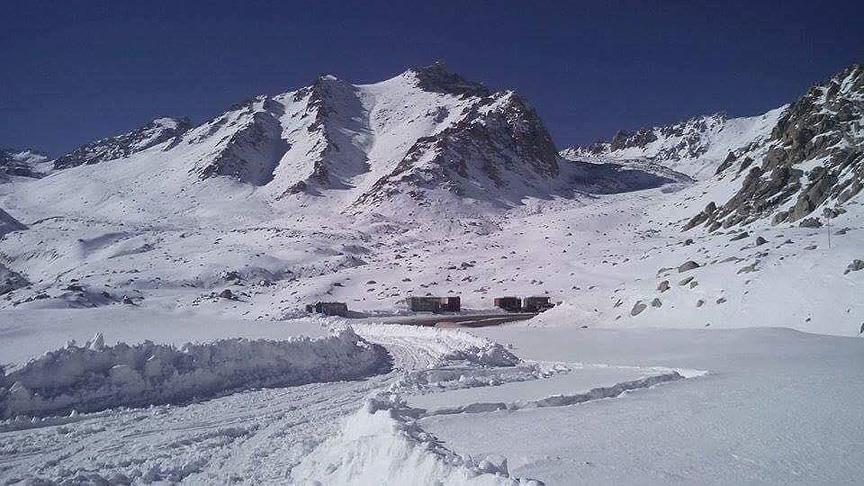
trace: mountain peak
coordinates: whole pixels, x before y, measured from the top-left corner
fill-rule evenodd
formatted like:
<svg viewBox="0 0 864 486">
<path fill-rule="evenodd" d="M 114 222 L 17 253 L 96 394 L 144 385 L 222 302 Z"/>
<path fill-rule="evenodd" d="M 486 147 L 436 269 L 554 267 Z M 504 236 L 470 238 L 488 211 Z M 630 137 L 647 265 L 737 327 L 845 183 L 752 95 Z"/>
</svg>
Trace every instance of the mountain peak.
<svg viewBox="0 0 864 486">
<path fill-rule="evenodd" d="M 191 126 L 191 120 L 187 117 L 178 118 L 168 117 L 160 117 L 152 120 L 148 125 L 154 127 L 160 127 L 168 129 L 176 129 L 179 127 L 187 126 Z"/>
<path fill-rule="evenodd" d="M 417 78 L 418 86 L 425 91 L 462 96 L 470 96 L 485 97 L 491 94 L 490 90 L 480 83 L 469 81 L 457 74 L 449 70 L 443 61 L 437 60 L 432 65 L 424 67 L 416 67 L 409 70 Z"/>
<path fill-rule="evenodd" d="M 445 61 L 440 59 L 435 61 L 430 65 L 426 66 L 422 66 L 412 67 L 410 70 L 416 73 L 417 72 L 425 71 L 426 72 L 436 72 L 442 74 L 448 75 L 452 75 L 456 74 L 450 70 Z"/>
</svg>

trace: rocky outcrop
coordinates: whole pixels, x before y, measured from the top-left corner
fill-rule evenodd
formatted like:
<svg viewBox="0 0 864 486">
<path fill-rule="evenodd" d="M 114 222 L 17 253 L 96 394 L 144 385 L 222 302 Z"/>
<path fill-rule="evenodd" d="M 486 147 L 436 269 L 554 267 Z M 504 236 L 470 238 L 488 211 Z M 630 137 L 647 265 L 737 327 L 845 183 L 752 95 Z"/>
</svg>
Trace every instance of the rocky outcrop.
<svg viewBox="0 0 864 486">
<path fill-rule="evenodd" d="M 763 144 L 751 145 L 731 155 L 720 168 L 720 176 L 735 177 L 728 172 L 737 166 L 736 174 L 747 170 L 739 189 L 726 203 L 712 211 L 703 211 L 684 227 L 688 229 L 703 223 L 710 228 L 728 227 L 739 224 L 747 224 L 761 218 L 771 217 L 774 223 L 795 222 L 811 214 L 818 208 L 840 207 L 859 193 L 864 185 L 864 70 L 864 66 L 854 64 L 825 82 L 810 89 L 808 93 L 789 107 L 779 119 L 768 140 Z"/>
<path fill-rule="evenodd" d="M 849 264 L 843 274 L 847 274 L 851 272 L 855 272 L 859 271 L 864 270 L 864 260 L 859 259 L 855 259 Z"/>
<path fill-rule="evenodd" d="M 714 115 L 695 117 L 684 121 L 669 125 L 650 128 L 643 128 L 635 132 L 623 130 L 617 132 L 610 142 L 598 142 L 584 149 L 589 153 L 598 154 L 619 152 L 625 149 L 646 149 L 648 145 L 659 140 L 671 142 L 658 148 L 657 152 L 649 157 L 660 160 L 667 160 L 675 158 L 696 158 L 707 151 L 707 147 L 703 140 L 703 135 L 712 126 L 722 126 L 728 118 L 722 112 Z"/>
<path fill-rule="evenodd" d="M 3 295 L 13 290 L 27 286 L 29 283 L 22 275 L 12 270 L 0 263 L 0 295 Z M 10 232 L 26 230 L 27 226 L 21 223 L 6 212 L 0 208 L 0 239 Z"/>
<path fill-rule="evenodd" d="M 486 87 L 479 83 L 468 81 L 459 75 L 448 70 L 443 61 L 437 61 L 430 66 L 418 68 L 412 68 L 411 71 L 416 75 L 419 87 L 425 91 L 467 97 L 486 97 L 492 94 Z"/>
<path fill-rule="evenodd" d="M 30 285 L 30 282 L 20 274 L 10 269 L 4 265 L 0 263 L 0 295 L 4 295 L 10 292 Z"/>
<path fill-rule="evenodd" d="M 735 155 L 750 147 L 761 146 L 770 136 L 771 132 L 786 106 L 756 116 L 736 118 L 730 118 L 722 113 L 691 118 L 687 120 L 667 125 L 641 129 L 635 132 L 619 131 L 609 142 L 603 141 L 591 145 L 571 147 L 562 151 L 562 156 L 572 160 L 609 161 L 631 165 L 646 161 L 669 168 L 698 180 L 710 179 L 721 169 L 727 168 L 737 160 Z"/>
<path fill-rule="evenodd" d="M 677 123 L 632 131 L 620 130 L 608 141 L 601 141 L 585 146 L 570 147 L 560 152 L 563 157 L 573 160 L 597 159 L 621 162 L 648 161 L 678 170 L 692 177 L 704 173 L 713 173 L 713 168 L 707 172 L 703 166 L 717 166 L 727 155 L 728 150 L 714 140 L 726 131 L 740 131 L 739 125 L 746 124 L 748 119 L 728 119 L 723 113 L 696 117 Z"/>
<path fill-rule="evenodd" d="M 23 224 L 0 208 L 0 238 L 9 233 L 15 231 L 20 231 L 28 228 Z"/>
<path fill-rule="evenodd" d="M 678 271 L 679 273 L 683 273 L 700 267 L 701 266 L 697 263 L 693 261 L 687 261 L 678 267 Z"/>
<path fill-rule="evenodd" d="M 250 110 L 239 127 L 228 137 L 221 142 L 216 153 L 208 155 L 207 162 L 196 169 L 201 180 L 219 176 L 229 176 L 239 181 L 255 185 L 263 185 L 272 180 L 274 170 L 289 146 L 287 142 L 281 138 L 282 129 L 278 119 L 282 108 L 280 104 L 263 100 L 261 110 Z"/>
</svg>

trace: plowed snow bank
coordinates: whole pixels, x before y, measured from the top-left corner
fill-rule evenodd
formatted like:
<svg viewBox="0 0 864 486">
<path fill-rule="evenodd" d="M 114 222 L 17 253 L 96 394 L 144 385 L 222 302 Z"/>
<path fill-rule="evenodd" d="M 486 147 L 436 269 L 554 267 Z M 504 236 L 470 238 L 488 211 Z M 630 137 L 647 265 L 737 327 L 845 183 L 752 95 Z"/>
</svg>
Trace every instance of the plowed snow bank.
<svg viewBox="0 0 864 486">
<path fill-rule="evenodd" d="M 331 336 L 317 339 L 300 337 L 282 341 L 229 339 L 206 343 L 188 343 L 180 348 L 148 341 L 133 345 L 119 343 L 113 346 L 104 346 L 101 334 L 84 346 L 71 345 L 47 353 L 8 375 L 0 371 L 0 417 L 9 418 L 19 415 L 43 415 L 70 412 L 91 412 L 113 407 L 173 403 L 209 398 L 249 388 L 290 386 L 310 383 L 355 379 L 386 371 L 390 368 L 390 358 L 381 346 L 369 343 L 349 329 L 344 329 Z"/>
<path fill-rule="evenodd" d="M 543 485 L 538 481 L 510 478 L 506 460 L 501 458 L 488 458 L 478 461 L 458 455 L 440 445 L 435 437 L 423 431 L 412 416 L 416 411 L 394 396 L 383 395 L 369 400 L 363 408 L 346 420 L 342 432 L 317 448 L 299 465 L 292 471 L 292 479 L 301 484 L 330 485 L 377 484 L 434 484 L 459 485 Z"/>
</svg>

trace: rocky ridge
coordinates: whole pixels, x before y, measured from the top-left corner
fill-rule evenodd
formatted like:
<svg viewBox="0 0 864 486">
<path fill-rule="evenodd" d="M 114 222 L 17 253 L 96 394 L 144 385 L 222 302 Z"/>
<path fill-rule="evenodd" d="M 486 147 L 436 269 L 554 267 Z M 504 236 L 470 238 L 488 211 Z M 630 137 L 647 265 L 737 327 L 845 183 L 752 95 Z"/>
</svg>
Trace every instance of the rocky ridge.
<svg viewBox="0 0 864 486">
<path fill-rule="evenodd" d="M 750 223 L 758 219 L 770 217 L 773 223 L 797 222 L 821 208 L 825 217 L 830 217 L 842 211 L 844 204 L 859 193 L 864 185 L 864 65 L 853 65 L 824 82 L 815 86 L 786 110 L 772 131 L 770 139 L 765 144 L 751 144 L 739 150 L 732 151 L 717 172 L 720 177 L 732 177 L 745 173 L 738 192 L 721 206 L 708 207 L 687 224 L 688 229 L 702 223 L 712 229 Z"/>
<path fill-rule="evenodd" d="M 81 146 L 68 153 L 56 158 L 53 162 L 53 168 L 57 170 L 84 165 L 90 165 L 105 161 L 124 158 L 170 140 L 176 139 L 191 127 L 191 123 L 188 119 L 158 118 L 141 127 L 127 133 L 98 140 Z"/>
</svg>

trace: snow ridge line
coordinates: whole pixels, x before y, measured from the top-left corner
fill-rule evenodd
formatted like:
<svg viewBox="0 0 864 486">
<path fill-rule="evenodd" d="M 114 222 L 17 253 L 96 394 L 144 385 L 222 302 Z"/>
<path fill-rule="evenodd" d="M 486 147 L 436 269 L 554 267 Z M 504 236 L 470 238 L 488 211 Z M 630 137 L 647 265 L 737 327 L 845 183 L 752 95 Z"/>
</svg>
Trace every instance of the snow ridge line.
<svg viewBox="0 0 864 486">
<path fill-rule="evenodd" d="M 292 386 L 320 382 L 351 380 L 387 372 L 392 368 L 391 358 L 383 347 L 367 342 L 348 328 L 324 338 L 297 337 L 282 341 L 235 339 L 228 339 L 205 343 L 187 343 L 180 348 L 148 341 L 130 346 L 123 342 L 105 347 L 101 333 L 82 347 L 73 342 L 63 348 L 49 352 L 7 375 L 0 369 L 0 420 L 23 415 L 38 416 L 74 412 L 94 412 L 116 407 L 136 407 L 160 404 L 179 404 L 222 396 L 245 389 Z"/>
<path fill-rule="evenodd" d="M 640 389 L 649 388 L 659 384 L 685 379 L 685 376 L 675 371 L 663 374 L 651 376 L 637 380 L 619 383 L 608 387 L 596 387 L 585 393 L 569 395 L 556 395 L 536 400 L 508 402 L 479 402 L 457 407 L 446 407 L 430 411 L 424 410 L 418 410 L 418 417 L 423 418 L 440 415 L 447 415 L 467 413 L 481 413 L 507 410 L 512 411 L 526 409 L 569 406 L 590 401 L 618 397 L 629 391 Z"/>
</svg>

